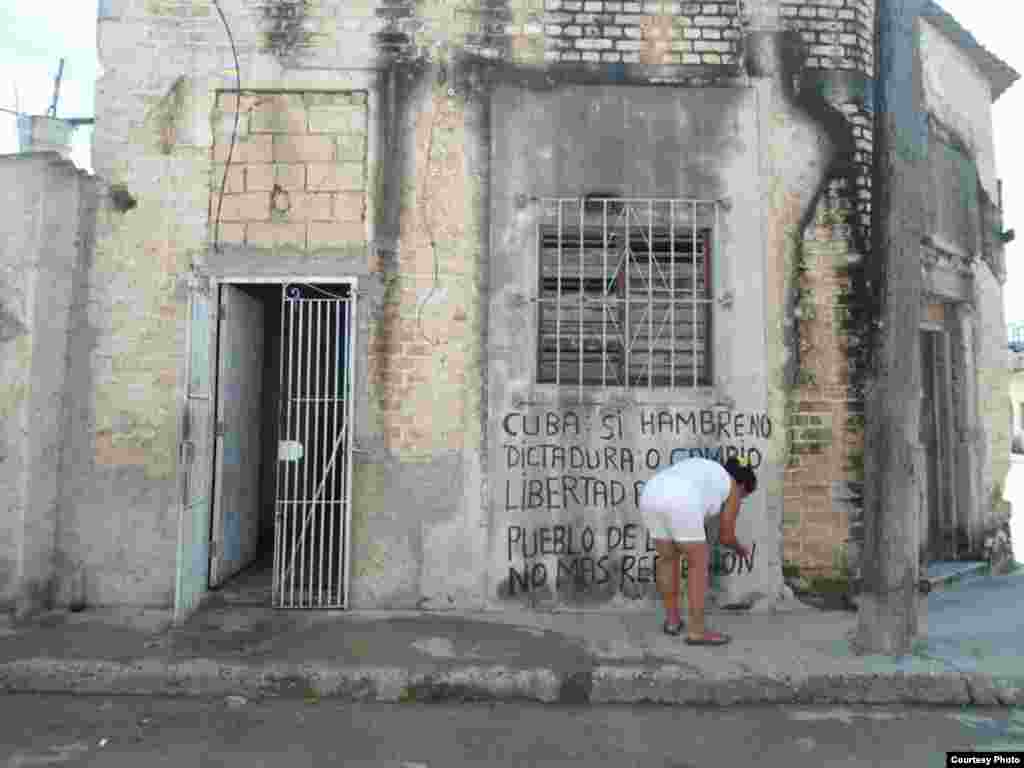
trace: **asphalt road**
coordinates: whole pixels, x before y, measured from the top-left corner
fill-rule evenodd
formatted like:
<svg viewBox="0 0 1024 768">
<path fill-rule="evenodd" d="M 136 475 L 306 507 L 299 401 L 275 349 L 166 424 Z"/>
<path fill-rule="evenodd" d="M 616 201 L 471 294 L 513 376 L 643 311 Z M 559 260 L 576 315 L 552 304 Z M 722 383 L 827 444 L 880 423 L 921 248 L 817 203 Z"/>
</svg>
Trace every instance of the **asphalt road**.
<svg viewBox="0 0 1024 768">
<path fill-rule="evenodd" d="M 151 768 L 165 766 L 286 767 L 341 765 L 362 768 L 449 768 L 461 766 L 564 766 L 568 764 L 689 768 L 743 767 L 748 765 L 818 768 L 830 766 L 944 766 L 946 750 L 967 748 L 1024 750 L 1024 710 L 781 708 L 686 709 L 652 706 L 567 708 L 528 704 L 356 704 L 325 701 L 242 701 L 125 697 L 10 695 L 0 697 L 0 759 L 9 767 L 58 765 Z"/>
</svg>

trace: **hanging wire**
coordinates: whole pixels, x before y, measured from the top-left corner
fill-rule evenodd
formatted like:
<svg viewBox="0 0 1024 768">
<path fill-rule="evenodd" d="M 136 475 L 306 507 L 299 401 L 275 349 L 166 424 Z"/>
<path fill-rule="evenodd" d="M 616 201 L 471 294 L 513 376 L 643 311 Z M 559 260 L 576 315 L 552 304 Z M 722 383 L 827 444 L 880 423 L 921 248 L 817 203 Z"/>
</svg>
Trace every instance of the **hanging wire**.
<svg viewBox="0 0 1024 768">
<path fill-rule="evenodd" d="M 220 190 L 214 228 L 214 249 L 219 252 L 219 230 L 222 206 L 226 188 L 226 182 L 232 160 L 234 147 L 236 143 L 239 120 L 241 92 L 240 67 L 237 50 L 232 32 L 218 0 L 213 0 L 214 6 L 223 24 L 229 40 L 235 65 L 236 94 L 234 122 Z"/>
</svg>

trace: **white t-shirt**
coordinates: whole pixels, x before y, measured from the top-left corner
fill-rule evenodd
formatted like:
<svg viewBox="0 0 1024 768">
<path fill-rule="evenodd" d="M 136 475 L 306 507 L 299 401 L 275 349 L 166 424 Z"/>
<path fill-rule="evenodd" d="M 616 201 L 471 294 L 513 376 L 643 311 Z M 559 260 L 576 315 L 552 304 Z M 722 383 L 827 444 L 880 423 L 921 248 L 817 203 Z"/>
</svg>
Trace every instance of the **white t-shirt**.
<svg viewBox="0 0 1024 768">
<path fill-rule="evenodd" d="M 717 461 L 696 457 L 681 461 L 658 472 L 645 484 L 642 495 L 656 504 L 655 499 L 678 503 L 682 500 L 688 508 L 701 510 L 705 519 L 720 513 L 722 505 L 729 495 L 731 488 L 731 477 L 722 465 Z"/>
</svg>

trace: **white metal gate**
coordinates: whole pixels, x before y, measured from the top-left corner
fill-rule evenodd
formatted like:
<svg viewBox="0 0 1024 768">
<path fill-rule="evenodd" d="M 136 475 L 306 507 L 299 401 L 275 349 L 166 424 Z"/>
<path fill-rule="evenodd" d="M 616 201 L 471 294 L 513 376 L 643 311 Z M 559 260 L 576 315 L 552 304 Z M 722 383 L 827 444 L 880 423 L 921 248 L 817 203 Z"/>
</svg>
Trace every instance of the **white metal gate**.
<svg viewBox="0 0 1024 768">
<path fill-rule="evenodd" d="M 310 285 L 293 283 L 282 287 L 280 393 L 280 435 L 274 535 L 273 606 L 285 608 L 345 608 L 348 602 L 349 529 L 351 492 L 353 346 L 356 298 L 353 284 Z"/>
</svg>

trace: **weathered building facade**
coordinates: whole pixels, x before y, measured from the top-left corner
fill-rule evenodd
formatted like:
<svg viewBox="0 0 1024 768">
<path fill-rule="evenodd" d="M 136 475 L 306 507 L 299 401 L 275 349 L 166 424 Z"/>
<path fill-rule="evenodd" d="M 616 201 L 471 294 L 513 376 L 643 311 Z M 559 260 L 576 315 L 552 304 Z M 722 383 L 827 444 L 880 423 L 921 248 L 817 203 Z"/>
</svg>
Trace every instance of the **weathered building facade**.
<svg viewBox="0 0 1024 768">
<path fill-rule="evenodd" d="M 659 468 L 688 455 L 749 457 L 761 483 L 739 519 L 739 538 L 754 545 L 750 561 L 720 560 L 725 602 L 769 607 L 784 595 L 783 560 L 814 570 L 857 570 L 864 482 L 864 387 L 870 383 L 874 323 L 871 278 L 875 12 L 872 0 L 692 3 L 597 0 L 484 0 L 462 3 L 206 0 L 102 0 L 94 167 L 107 193 L 97 215 L 95 249 L 74 262 L 82 299 L 70 308 L 57 497 L 19 510 L 53 522 L 48 566 L 9 582 L 11 595 L 43 595 L 52 603 L 173 605 L 184 616 L 206 592 L 264 556 L 273 577 L 268 603 L 307 607 L 614 608 L 642 605 L 655 594 L 652 548 L 635 507 L 642 482 Z M 943 438 L 922 431 L 920 451 L 931 462 L 934 523 L 923 535 L 987 523 L 1009 450 L 998 214 L 989 104 L 1016 76 L 935 8 L 917 21 L 938 175 L 954 162 L 961 186 L 940 185 L 921 222 L 927 369 L 940 388 L 924 389 Z M 939 482 L 955 465 L 956 485 Z"/>
</svg>

